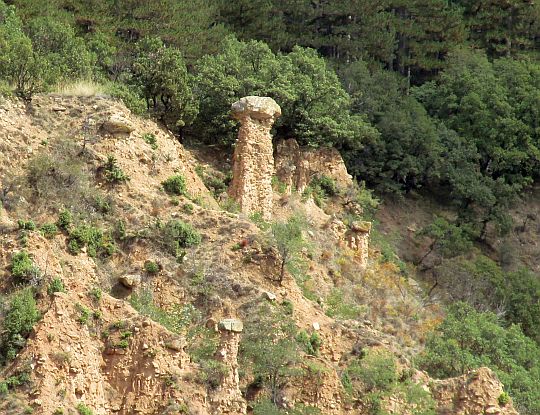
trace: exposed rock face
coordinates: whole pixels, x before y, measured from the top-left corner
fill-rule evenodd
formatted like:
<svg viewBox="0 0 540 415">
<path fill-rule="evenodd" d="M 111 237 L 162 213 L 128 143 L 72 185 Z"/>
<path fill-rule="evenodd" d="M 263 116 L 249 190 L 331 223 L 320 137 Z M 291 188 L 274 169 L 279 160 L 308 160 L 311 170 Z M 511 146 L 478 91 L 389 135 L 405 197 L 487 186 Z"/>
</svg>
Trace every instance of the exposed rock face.
<svg viewBox="0 0 540 415">
<path fill-rule="evenodd" d="M 287 191 L 290 192 L 294 189 L 301 193 L 310 183 L 313 178 L 319 175 L 324 175 L 333 178 L 338 186 L 345 188 L 352 184 L 352 178 L 348 173 L 345 164 L 338 151 L 333 148 L 325 148 L 313 149 L 301 148 L 294 138 L 280 142 L 277 146 L 276 157 L 276 173 L 281 182 L 285 183 L 287 187 Z"/>
<path fill-rule="evenodd" d="M 437 414 L 442 415 L 475 415 L 479 414 L 502 415 L 518 415 L 518 413 L 510 402 L 505 405 L 500 405 L 498 400 L 503 392 L 503 386 L 493 371 L 488 368 L 483 367 L 456 378 L 431 382 L 430 385 L 434 398 L 437 400 L 438 406 Z"/>
<path fill-rule="evenodd" d="M 241 321 L 236 319 L 223 319 L 218 326 L 221 334 L 220 345 L 216 353 L 216 359 L 222 363 L 226 369 L 226 373 L 219 388 L 215 391 L 211 398 L 213 413 L 218 414 L 245 415 L 247 412 L 247 404 L 241 393 L 239 385 L 238 363 L 237 359 L 240 340 L 240 333 L 243 329 L 243 325 Z"/>
<path fill-rule="evenodd" d="M 233 179 L 229 191 L 229 195 L 238 202 L 242 211 L 246 213 L 261 212 L 265 219 L 270 219 L 272 210 L 272 189 L 271 182 L 274 171 L 274 164 L 272 140 L 270 130 L 276 118 L 282 114 L 279 106 L 272 98 L 266 97 L 249 96 L 243 98 L 232 105 L 233 117 L 239 120 L 241 124 L 233 158 Z"/>
</svg>

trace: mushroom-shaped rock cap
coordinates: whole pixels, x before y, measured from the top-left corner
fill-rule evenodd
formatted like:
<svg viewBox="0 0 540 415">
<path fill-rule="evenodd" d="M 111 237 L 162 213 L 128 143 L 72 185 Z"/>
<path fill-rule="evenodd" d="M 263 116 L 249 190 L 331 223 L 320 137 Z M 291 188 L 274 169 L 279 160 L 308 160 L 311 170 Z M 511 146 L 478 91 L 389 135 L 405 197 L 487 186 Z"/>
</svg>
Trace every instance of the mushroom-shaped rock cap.
<svg viewBox="0 0 540 415">
<path fill-rule="evenodd" d="M 255 119 L 263 120 L 275 118 L 279 117 L 281 114 L 281 109 L 277 103 L 270 97 L 247 96 L 232 104 L 231 109 L 234 117 L 238 119 L 248 116 Z"/>
<path fill-rule="evenodd" d="M 242 332 L 243 328 L 243 322 L 237 319 L 230 318 L 228 319 L 224 319 L 219 322 L 219 329 L 225 331 L 238 332 Z"/>
</svg>

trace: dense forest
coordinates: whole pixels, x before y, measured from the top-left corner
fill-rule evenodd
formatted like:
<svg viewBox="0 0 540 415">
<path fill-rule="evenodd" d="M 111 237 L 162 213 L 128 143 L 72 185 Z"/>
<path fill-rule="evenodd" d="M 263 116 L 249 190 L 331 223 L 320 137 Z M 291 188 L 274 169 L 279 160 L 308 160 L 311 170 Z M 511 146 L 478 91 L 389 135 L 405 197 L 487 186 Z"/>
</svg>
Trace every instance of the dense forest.
<svg viewBox="0 0 540 415">
<path fill-rule="evenodd" d="M 381 197 L 405 197 L 412 192 L 428 195 L 453 208 L 453 218 L 438 218 L 420 233 L 433 241 L 430 249 L 439 255 L 443 265 L 453 266 L 462 284 L 477 284 L 475 297 L 460 297 L 456 280 L 447 285 L 462 302 L 449 308 L 447 317 L 417 363 L 437 377 L 454 376 L 479 365 L 493 366 L 518 403 L 522 414 L 540 414 L 540 278 L 529 270 L 506 271 L 497 262 L 479 253 L 472 259 L 454 259 L 484 242 L 489 229 L 502 235 L 512 227 L 509 209 L 522 193 L 540 179 L 540 64 L 537 59 L 540 30 L 540 5 L 530 0 L 252 0 L 248 1 L 172 0 L 5 0 L 0 2 L 0 94 L 30 101 L 35 93 L 53 92 L 79 79 L 94 82 L 107 94 L 123 99 L 133 112 L 157 118 L 187 144 L 217 145 L 231 151 L 238 126 L 229 116 L 230 104 L 244 95 L 271 95 L 282 106 L 283 114 L 274 127 L 276 139 L 294 137 L 304 146 L 333 146 L 340 151 L 351 174 Z"/>
</svg>

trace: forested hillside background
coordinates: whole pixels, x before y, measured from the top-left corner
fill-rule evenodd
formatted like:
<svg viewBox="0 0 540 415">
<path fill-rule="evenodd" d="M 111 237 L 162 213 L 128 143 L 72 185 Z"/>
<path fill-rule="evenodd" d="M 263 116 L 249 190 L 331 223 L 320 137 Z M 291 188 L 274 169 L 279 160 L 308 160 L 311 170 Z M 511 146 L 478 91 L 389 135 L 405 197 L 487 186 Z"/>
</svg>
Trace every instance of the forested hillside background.
<svg viewBox="0 0 540 415">
<path fill-rule="evenodd" d="M 413 192 L 433 199 L 453 212 L 445 218 L 439 217 L 418 233 L 431 241 L 428 255 L 438 255 L 443 265 L 454 266 L 468 284 L 476 284 L 474 295 L 453 294 L 451 298 L 465 301 L 452 307 L 418 364 L 437 376 L 453 376 L 484 364 L 494 368 L 516 398 L 523 414 L 540 412 L 540 278 L 528 269 L 506 270 L 498 260 L 481 253 L 488 232 L 507 233 L 513 227 L 509 210 L 522 194 L 540 179 L 540 66 L 538 59 L 540 24 L 540 4 L 526 0 L 248 0 L 150 0 L 0 0 L 0 95 L 16 95 L 30 102 L 35 93 L 60 91 L 79 80 L 123 100 L 136 114 L 146 114 L 161 121 L 185 143 L 193 145 L 219 145 L 231 153 L 238 125 L 229 116 L 230 103 L 245 95 L 268 95 L 282 106 L 283 116 L 275 125 L 275 139 L 295 137 L 303 146 L 335 146 L 345 159 L 349 172 L 381 198 L 402 198 Z M 477 248 L 473 257 L 462 257 Z"/>
</svg>

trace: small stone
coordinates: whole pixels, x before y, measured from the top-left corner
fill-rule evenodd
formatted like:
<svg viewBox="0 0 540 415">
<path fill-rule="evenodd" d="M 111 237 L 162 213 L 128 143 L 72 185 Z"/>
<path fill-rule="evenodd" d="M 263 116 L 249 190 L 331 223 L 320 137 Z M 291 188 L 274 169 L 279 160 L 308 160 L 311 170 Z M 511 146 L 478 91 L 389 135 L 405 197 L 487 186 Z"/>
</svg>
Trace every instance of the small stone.
<svg viewBox="0 0 540 415">
<path fill-rule="evenodd" d="M 274 293 L 267 291 L 266 290 L 263 294 L 264 298 L 265 298 L 270 301 L 275 301 L 277 297 L 276 296 Z"/>
<path fill-rule="evenodd" d="M 145 343 L 143 343 L 142 348 L 144 350 L 146 350 L 150 347 Z"/>
<path fill-rule="evenodd" d="M 119 282 L 123 285 L 128 288 L 132 288 L 138 286 L 141 282 L 141 275 L 131 274 L 130 275 L 126 275 L 119 277 Z"/>
<path fill-rule="evenodd" d="M 62 106 L 58 106 L 60 105 L 56 106 L 53 106 L 52 109 L 53 111 L 58 112 L 62 112 L 67 110 L 67 108 Z"/>
<path fill-rule="evenodd" d="M 320 329 L 320 324 L 318 322 L 314 322 L 312 325 L 314 330 L 317 331 L 321 330 Z"/>
<path fill-rule="evenodd" d="M 229 318 L 231 319 L 224 319 L 219 322 L 219 329 L 221 330 L 234 332 L 238 332 L 238 333 L 243 331 L 243 324 L 241 320 L 235 319 Z"/>
</svg>

